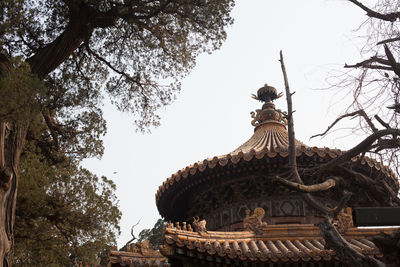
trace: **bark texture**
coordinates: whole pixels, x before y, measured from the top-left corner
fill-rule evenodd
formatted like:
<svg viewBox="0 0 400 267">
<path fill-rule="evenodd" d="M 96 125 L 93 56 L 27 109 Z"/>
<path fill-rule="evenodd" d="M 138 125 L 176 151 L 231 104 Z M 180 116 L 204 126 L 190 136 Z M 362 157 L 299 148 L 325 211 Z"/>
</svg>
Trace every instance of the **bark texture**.
<svg viewBox="0 0 400 267">
<path fill-rule="evenodd" d="M 371 238 L 371 239 L 383 254 L 383 260 L 387 263 L 386 266 L 389 267 L 395 267 L 400 266 L 400 230 L 399 230 L 392 234 L 390 234 L 380 233 L 380 234 Z"/>
<path fill-rule="evenodd" d="M 2 121 L 0 124 L 0 256 L 2 259 L 0 262 L 0 266 L 9 267 L 12 263 L 12 257 L 13 237 L 15 214 L 16 199 L 18 184 L 18 165 L 25 139 L 28 127 L 28 123 L 18 122 L 20 123 Z"/>
<path fill-rule="evenodd" d="M 385 267 L 386 265 L 372 257 L 365 256 L 354 249 L 350 245 L 340 234 L 332 224 L 329 217 L 327 215 L 322 222 L 318 225 L 321 231 L 321 234 L 327 244 L 324 246 L 335 251 L 337 256 L 341 259 L 342 262 L 349 266 L 360 267 Z"/>
</svg>

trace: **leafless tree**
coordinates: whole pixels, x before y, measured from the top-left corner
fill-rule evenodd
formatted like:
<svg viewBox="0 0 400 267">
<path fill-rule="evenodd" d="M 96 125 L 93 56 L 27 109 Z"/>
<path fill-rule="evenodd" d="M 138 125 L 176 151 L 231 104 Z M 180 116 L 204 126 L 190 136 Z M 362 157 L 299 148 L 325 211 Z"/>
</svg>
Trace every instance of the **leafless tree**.
<svg viewBox="0 0 400 267">
<path fill-rule="evenodd" d="M 356 32 L 358 38 L 364 43 L 360 51 L 361 58 L 359 62 L 346 63 L 344 66 L 345 70 L 341 76 L 330 77 L 331 86 L 347 92 L 352 101 L 350 105 L 338 119 L 329 126 L 327 130 L 321 136 L 326 134 L 341 120 L 355 117 L 359 118 L 359 123 L 353 130 L 371 136 L 373 143 L 363 148 L 363 153 L 384 162 L 388 165 L 399 175 L 400 171 L 400 162 L 399 153 L 400 143 L 396 131 L 399 127 L 400 119 L 400 105 L 399 101 L 400 85 L 400 8 L 399 1 L 391 0 L 378 0 L 369 2 L 375 2 L 374 6 L 370 7 L 364 1 L 348 0 L 349 4 L 359 7 L 361 11 L 366 12 L 366 19 L 359 27 Z M 381 130 L 389 130 L 384 132 Z"/>
<path fill-rule="evenodd" d="M 360 53 L 364 58 L 358 62 L 344 65 L 346 72 L 333 85 L 347 92 L 353 100 L 350 106 L 332 123 L 328 127 L 326 131 L 313 137 L 326 135 L 342 120 L 350 118 L 358 118 L 360 123 L 353 130 L 363 132 L 365 137 L 361 142 L 338 157 L 311 170 L 298 170 L 296 162 L 294 141 L 293 116 L 291 94 L 282 55 L 280 60 L 284 77 L 288 106 L 288 126 L 290 145 L 290 174 L 285 177 L 276 177 L 277 182 L 292 189 L 303 193 L 303 197 L 308 204 L 325 216 L 324 220 L 319 225 L 323 237 L 330 248 L 334 249 L 339 257 L 348 265 L 361 266 L 399 266 L 398 247 L 400 232 L 390 235 L 381 234 L 372 239 L 385 255 L 383 259 L 386 264 L 371 257 L 363 255 L 352 249 L 336 230 L 332 222 L 351 196 L 351 188 L 346 187 L 346 179 L 354 179 L 371 191 L 378 202 L 383 201 L 385 192 L 391 196 L 392 200 L 389 204 L 393 206 L 399 206 L 399 199 L 395 192 L 391 192 L 388 188 L 377 189 L 376 184 L 373 180 L 343 165 L 347 161 L 356 156 L 368 156 L 382 161 L 387 164 L 399 174 L 400 164 L 399 166 L 400 130 L 399 125 L 400 105 L 399 101 L 400 85 L 400 7 L 398 1 L 388 0 L 377 0 L 374 7 L 370 7 L 356 0 L 347 0 L 352 4 L 357 6 L 367 14 L 367 20 L 359 27 L 359 33 L 364 31 L 368 34 L 362 37 L 365 43 Z M 313 193 L 324 191 L 334 187 L 340 188 L 342 198 L 335 209 L 329 209 L 320 206 L 318 202 L 313 199 Z M 321 175 L 328 172 L 336 175 L 320 184 L 304 185 L 301 174 Z"/>
<path fill-rule="evenodd" d="M 344 164 L 354 157 L 362 153 L 364 148 L 371 146 L 378 137 L 386 133 L 389 129 L 384 130 L 384 132 L 377 130 L 373 135 L 368 137 L 358 145 L 344 153 L 338 157 L 326 163 L 310 169 L 303 169 L 299 171 L 296 161 L 295 132 L 294 130 L 292 100 L 291 96 L 294 94 L 290 89 L 282 53 L 281 51 L 280 56 L 280 61 L 284 79 L 288 111 L 287 115 L 289 143 L 289 167 L 290 171 L 285 177 L 275 176 L 277 182 L 294 190 L 302 193 L 303 199 L 313 208 L 323 215 L 323 221 L 318 224 L 327 247 L 333 249 L 341 260 L 347 265 L 360 266 L 385 266 L 384 263 L 372 257 L 364 255 L 355 250 L 351 246 L 341 235 L 333 225 L 333 220 L 345 206 L 352 194 L 350 186 L 346 186 L 346 179 L 357 176 L 363 183 L 368 184 L 371 188 L 376 185 L 373 180 L 358 172 L 347 168 Z M 323 192 L 337 186 L 341 194 L 341 198 L 336 207 L 332 209 L 322 205 L 313 197 L 313 193 Z M 334 174 L 320 184 L 305 185 L 300 173 L 306 173 L 316 177 L 322 174 Z M 395 203 L 399 201 L 396 196 L 391 196 L 395 199 Z M 340 169 L 341 173 L 333 170 Z"/>
</svg>

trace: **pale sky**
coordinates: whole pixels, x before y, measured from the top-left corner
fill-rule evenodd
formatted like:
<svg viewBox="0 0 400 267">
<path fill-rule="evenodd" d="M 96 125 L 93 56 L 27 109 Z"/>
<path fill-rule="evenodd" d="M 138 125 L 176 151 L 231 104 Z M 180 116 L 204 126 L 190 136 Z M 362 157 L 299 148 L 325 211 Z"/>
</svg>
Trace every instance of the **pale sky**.
<svg viewBox="0 0 400 267">
<path fill-rule="evenodd" d="M 284 91 L 283 80 L 279 61 L 279 51 L 283 50 L 291 90 L 297 92 L 293 97 L 295 113 L 295 121 L 296 138 L 310 146 L 314 146 L 346 149 L 358 141 L 357 137 L 349 136 L 343 131 L 336 132 L 323 139 L 318 138 L 309 140 L 310 136 L 324 131 L 330 122 L 342 111 L 349 99 L 342 99 L 343 91 L 340 95 L 334 90 L 319 90 L 327 87 L 326 79 L 331 71 L 343 71 L 343 63 L 353 63 L 360 59 L 359 50 L 354 30 L 366 19 L 364 12 L 345 0 L 282 0 L 278 1 L 256 0 L 242 0 L 237 2 L 233 11 L 234 23 L 228 30 L 227 39 L 221 48 L 210 55 L 205 54 L 198 57 L 197 65 L 183 81 L 182 91 L 175 102 L 160 111 L 161 119 L 161 126 L 152 130 L 151 134 L 137 133 L 129 115 L 120 113 L 109 105 L 105 105 L 104 113 L 108 124 L 108 133 L 104 138 L 105 152 L 102 159 L 90 159 L 85 161 L 84 166 L 98 175 L 104 175 L 114 180 L 117 186 L 117 195 L 122 213 L 121 228 L 121 235 L 118 240 L 118 248 L 131 239 L 130 230 L 131 226 L 141 219 L 140 223 L 135 229 L 136 236 L 144 228 L 151 228 L 159 217 L 155 202 L 155 193 L 163 181 L 182 168 L 206 158 L 229 153 L 249 139 L 253 132 L 251 124 L 250 112 L 261 107 L 261 103 L 252 99 L 251 95 L 266 83 L 277 88 L 278 92 Z M 286 110 L 286 103 L 283 97 L 275 102 L 278 109 Z"/>
</svg>

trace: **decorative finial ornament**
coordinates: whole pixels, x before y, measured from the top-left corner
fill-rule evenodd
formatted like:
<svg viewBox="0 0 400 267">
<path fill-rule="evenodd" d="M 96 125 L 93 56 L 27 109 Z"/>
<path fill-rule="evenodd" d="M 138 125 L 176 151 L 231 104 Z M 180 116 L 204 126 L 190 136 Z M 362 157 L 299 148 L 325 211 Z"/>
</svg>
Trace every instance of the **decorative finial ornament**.
<svg viewBox="0 0 400 267">
<path fill-rule="evenodd" d="M 286 118 L 286 113 L 278 109 L 275 109 L 275 105 L 271 102 L 280 97 L 284 94 L 280 93 L 278 94 L 275 88 L 266 84 L 258 90 L 256 95 L 252 94 L 253 98 L 260 101 L 265 102 L 263 105 L 261 110 L 257 108 L 256 112 L 251 112 L 251 117 L 253 118 L 252 125 L 255 126 L 268 121 L 273 121 L 278 122 L 286 126 L 287 122 Z"/>
<path fill-rule="evenodd" d="M 259 89 L 258 88 L 257 95 L 253 94 L 252 95 L 253 98 L 260 101 L 267 102 L 271 102 L 278 98 L 279 98 L 284 94 L 280 93 L 278 94 L 276 89 L 274 87 L 270 86 L 267 84 L 264 85 L 264 86 Z"/>
</svg>

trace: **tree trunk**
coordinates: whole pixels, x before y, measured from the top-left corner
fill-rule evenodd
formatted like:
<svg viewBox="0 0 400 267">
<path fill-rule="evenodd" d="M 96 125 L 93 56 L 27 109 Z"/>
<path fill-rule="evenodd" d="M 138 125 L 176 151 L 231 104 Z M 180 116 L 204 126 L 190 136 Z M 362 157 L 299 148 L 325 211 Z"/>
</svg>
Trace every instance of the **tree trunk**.
<svg viewBox="0 0 400 267">
<path fill-rule="evenodd" d="M 325 248 L 331 249 L 335 251 L 336 255 L 346 266 L 363 267 L 385 267 L 386 265 L 380 261 L 372 257 L 363 255 L 351 247 L 349 243 L 343 238 L 337 230 L 332 224 L 329 217 L 325 216 L 324 220 L 320 223 L 318 225 L 321 231 L 321 235 L 324 239 L 326 243 Z"/>
<path fill-rule="evenodd" d="M 13 237 L 15 214 L 16 199 L 18 183 L 18 170 L 17 170 L 20 157 L 26 136 L 28 126 L 28 122 L 21 122 L 17 123 L 13 122 L 0 121 L 0 267 L 7 267 L 12 265 L 12 259 Z"/>
<path fill-rule="evenodd" d="M 61 34 L 53 41 L 37 51 L 34 55 L 26 60 L 30 64 L 32 72 L 38 76 L 41 80 L 45 78 L 47 74 L 48 74 L 54 70 L 68 58 L 84 41 L 89 39 L 93 30 L 93 22 L 92 22 L 95 10 L 84 3 L 71 6 L 69 12 L 69 23 Z"/>
</svg>

